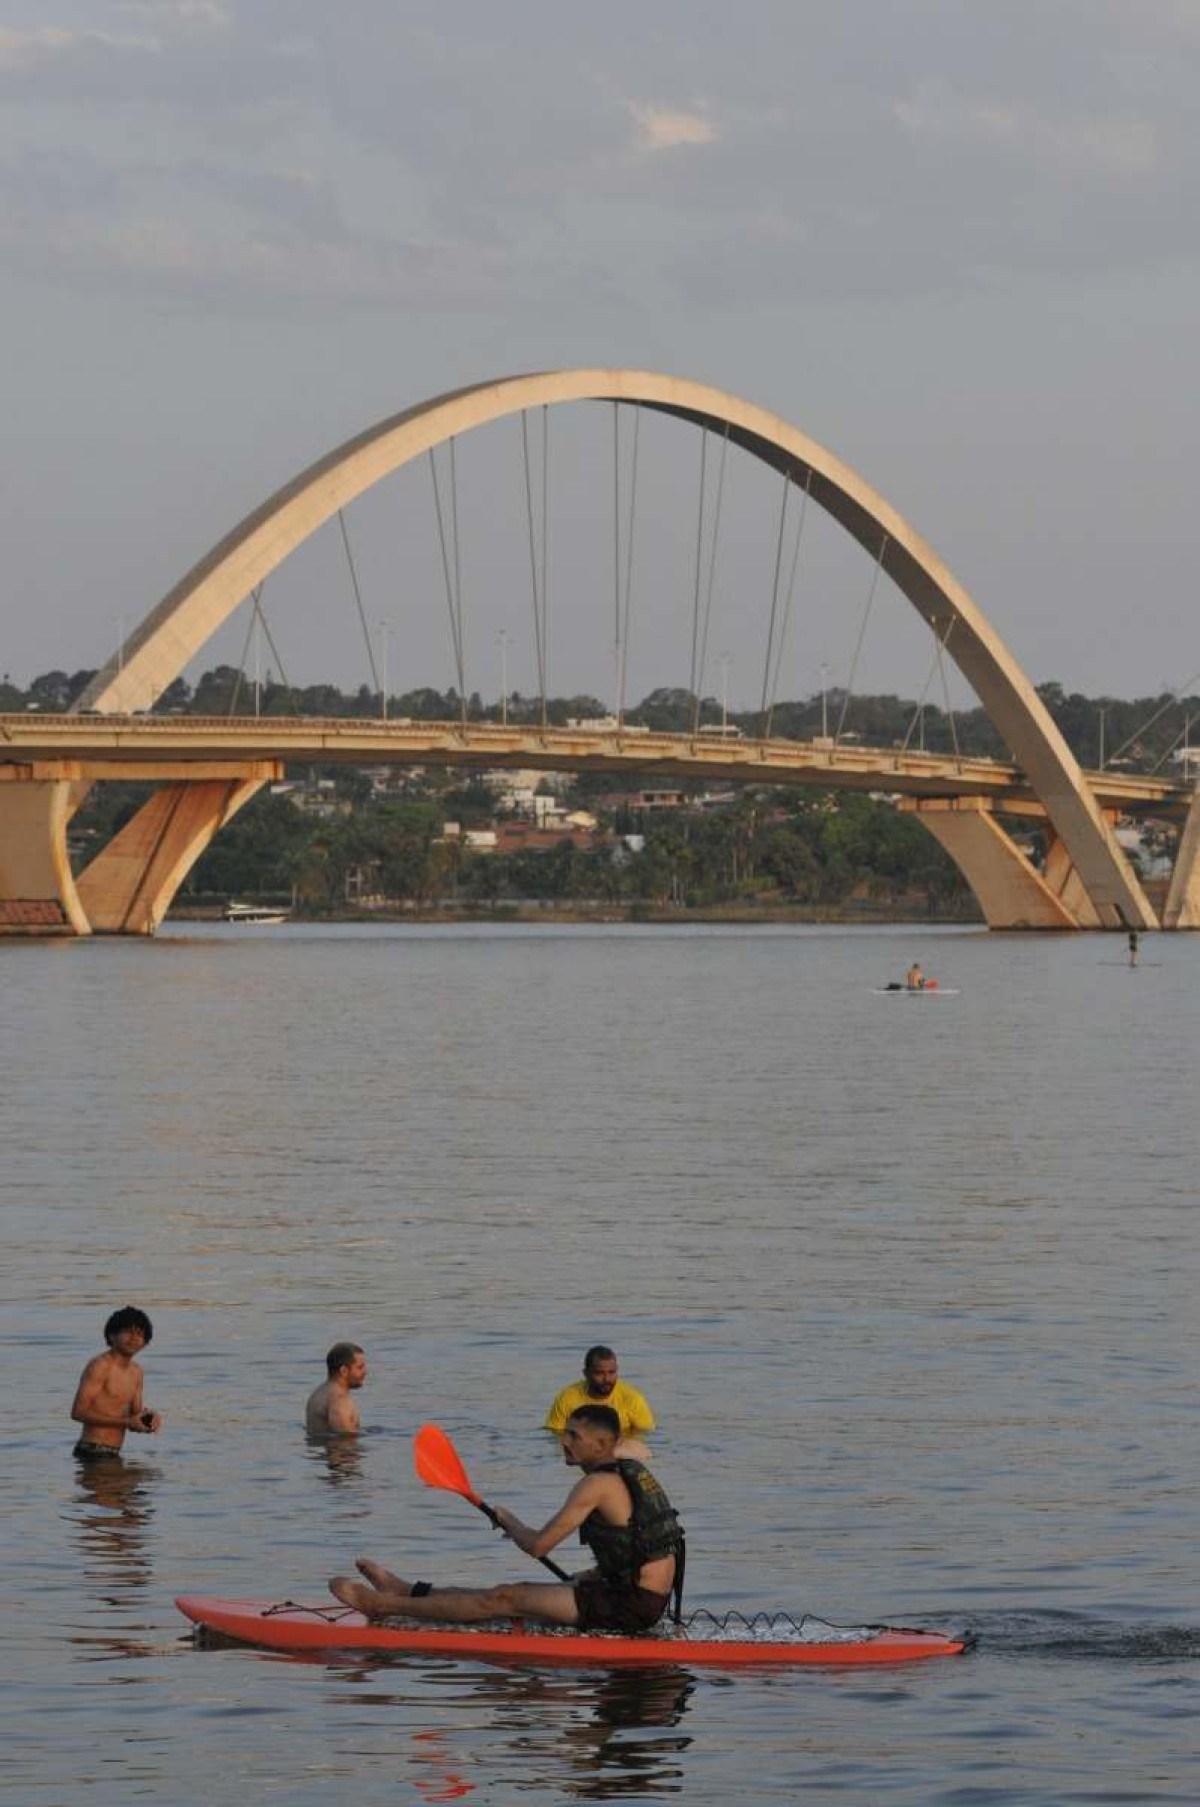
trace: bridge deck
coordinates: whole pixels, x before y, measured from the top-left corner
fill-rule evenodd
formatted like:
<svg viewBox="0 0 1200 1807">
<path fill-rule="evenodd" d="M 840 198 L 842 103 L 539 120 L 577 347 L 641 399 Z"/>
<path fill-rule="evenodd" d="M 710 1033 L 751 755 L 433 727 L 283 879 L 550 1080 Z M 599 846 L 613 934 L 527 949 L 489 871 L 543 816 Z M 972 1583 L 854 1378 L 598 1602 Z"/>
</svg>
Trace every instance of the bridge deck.
<svg viewBox="0 0 1200 1807">
<path fill-rule="evenodd" d="M 986 797 L 1015 812 L 1042 813 L 1042 807 L 1016 765 L 980 756 L 953 756 L 827 740 L 727 739 L 711 735 L 478 723 L 311 717 L 225 717 L 27 713 L 0 716 L 0 778 L 5 766 L 61 761 L 79 763 L 82 777 L 110 779 L 177 777 L 191 764 L 282 761 L 379 765 L 384 764 L 643 772 L 656 777 L 813 786 L 941 798 Z M 1192 787 L 1152 776 L 1108 770 L 1084 774 L 1100 805 L 1134 813 L 1182 814 L 1192 799 Z"/>
</svg>

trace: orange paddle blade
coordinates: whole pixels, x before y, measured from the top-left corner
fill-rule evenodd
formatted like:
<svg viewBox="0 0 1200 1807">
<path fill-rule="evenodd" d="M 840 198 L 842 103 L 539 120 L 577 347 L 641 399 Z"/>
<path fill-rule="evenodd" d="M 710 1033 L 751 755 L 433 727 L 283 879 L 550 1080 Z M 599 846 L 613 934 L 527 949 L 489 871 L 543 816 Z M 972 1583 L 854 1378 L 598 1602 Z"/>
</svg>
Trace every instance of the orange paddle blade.
<svg viewBox="0 0 1200 1807">
<path fill-rule="evenodd" d="M 464 1466 L 450 1438 L 438 1425 L 430 1423 L 419 1428 L 414 1439 L 414 1461 L 416 1473 L 422 1482 L 431 1487 L 454 1492 L 476 1505 L 480 1504 L 479 1497 L 472 1487 Z"/>
</svg>

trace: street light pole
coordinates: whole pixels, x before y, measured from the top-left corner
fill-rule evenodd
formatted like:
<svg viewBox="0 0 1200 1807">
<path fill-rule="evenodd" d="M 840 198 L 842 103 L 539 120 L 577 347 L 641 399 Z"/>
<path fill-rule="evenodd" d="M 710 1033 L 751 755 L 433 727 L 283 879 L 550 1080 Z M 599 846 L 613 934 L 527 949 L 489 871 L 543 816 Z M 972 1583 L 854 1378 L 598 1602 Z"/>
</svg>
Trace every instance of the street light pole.
<svg viewBox="0 0 1200 1807">
<path fill-rule="evenodd" d="M 1105 722 L 1107 710 L 1103 704 L 1098 707 L 1099 721 L 1098 769 L 1102 771 L 1105 766 Z"/>
<path fill-rule="evenodd" d="M 828 739 L 828 666 L 823 662 L 820 667 L 821 701 L 822 739 Z"/>
<path fill-rule="evenodd" d="M 721 655 L 720 663 L 722 671 L 722 715 L 721 719 L 722 735 L 726 734 L 728 723 L 728 700 L 729 676 L 732 659 L 730 654 L 727 652 Z"/>
</svg>

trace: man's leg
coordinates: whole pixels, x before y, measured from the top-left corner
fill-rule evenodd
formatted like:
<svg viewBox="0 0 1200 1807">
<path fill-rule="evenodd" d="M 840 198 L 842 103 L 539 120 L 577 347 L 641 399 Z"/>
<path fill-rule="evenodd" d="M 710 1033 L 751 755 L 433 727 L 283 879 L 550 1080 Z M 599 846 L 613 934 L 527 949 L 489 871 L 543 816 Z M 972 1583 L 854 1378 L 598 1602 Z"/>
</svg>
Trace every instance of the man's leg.
<svg viewBox="0 0 1200 1807">
<path fill-rule="evenodd" d="M 435 1588 L 429 1593 L 413 1597 L 401 1577 L 389 1577 L 398 1586 L 384 1589 L 362 1585 L 347 1577 L 334 1577 L 329 1587 L 336 1598 L 372 1619 L 399 1617 L 429 1622 L 468 1624 L 485 1622 L 499 1618 L 519 1618 L 569 1626 L 579 1623 L 574 1591 L 570 1585 L 531 1583 L 501 1585 L 490 1589 Z"/>
</svg>

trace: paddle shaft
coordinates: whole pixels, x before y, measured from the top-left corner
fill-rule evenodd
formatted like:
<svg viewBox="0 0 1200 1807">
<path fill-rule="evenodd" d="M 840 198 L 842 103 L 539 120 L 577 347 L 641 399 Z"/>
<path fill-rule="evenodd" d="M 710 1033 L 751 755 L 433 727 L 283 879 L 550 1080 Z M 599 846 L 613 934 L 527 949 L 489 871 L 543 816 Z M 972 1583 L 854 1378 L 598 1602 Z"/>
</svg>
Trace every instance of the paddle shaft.
<svg viewBox="0 0 1200 1807">
<path fill-rule="evenodd" d="M 504 1529 L 495 1510 L 483 1500 L 473 1494 L 464 1497 L 469 1497 L 472 1503 L 499 1529 Z M 570 1582 L 572 1578 L 568 1573 L 547 1557 L 541 1557 L 536 1559 L 559 1579 L 565 1582 Z"/>
</svg>

